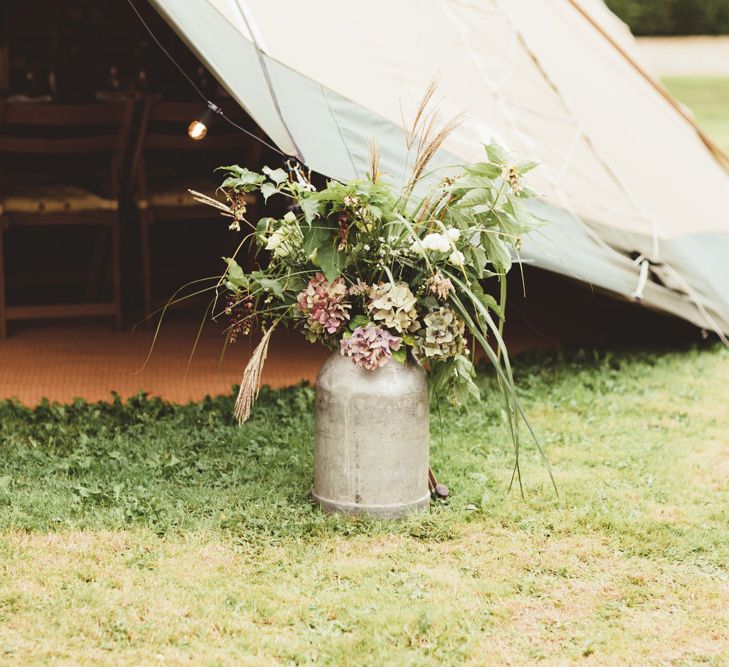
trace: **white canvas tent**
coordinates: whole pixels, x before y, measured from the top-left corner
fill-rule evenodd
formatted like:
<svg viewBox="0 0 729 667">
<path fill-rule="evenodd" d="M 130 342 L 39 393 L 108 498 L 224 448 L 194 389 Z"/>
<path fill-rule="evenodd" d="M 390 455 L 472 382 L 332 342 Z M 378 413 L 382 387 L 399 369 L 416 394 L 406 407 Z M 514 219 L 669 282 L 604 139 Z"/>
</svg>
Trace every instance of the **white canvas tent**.
<svg viewBox="0 0 729 667">
<path fill-rule="evenodd" d="M 450 137 L 437 159 L 441 166 L 480 159 L 483 142 L 497 141 L 519 158 L 540 161 L 529 182 L 541 193 L 536 207 L 549 224 L 526 241 L 521 255 L 526 261 L 684 318 L 704 328 L 729 334 L 729 175 L 719 156 L 710 151 L 694 124 L 663 95 L 658 85 L 644 74 L 632 36 L 600 0 L 370 0 L 363 2 L 335 0 L 150 0 L 271 139 L 286 153 L 297 156 L 309 167 L 333 178 L 346 179 L 366 173 L 368 141 L 376 136 L 382 152 L 381 168 L 394 179 L 401 178 L 404 161 L 403 119 L 410 120 L 429 82 L 437 76 L 444 119 L 466 111 L 466 120 Z"/>
</svg>

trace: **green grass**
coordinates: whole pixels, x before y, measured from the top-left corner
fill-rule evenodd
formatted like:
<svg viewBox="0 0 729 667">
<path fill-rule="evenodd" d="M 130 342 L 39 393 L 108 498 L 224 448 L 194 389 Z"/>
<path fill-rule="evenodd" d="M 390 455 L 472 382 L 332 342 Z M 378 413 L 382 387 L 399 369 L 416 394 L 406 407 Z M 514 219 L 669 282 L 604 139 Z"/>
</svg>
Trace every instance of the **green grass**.
<svg viewBox="0 0 729 667">
<path fill-rule="evenodd" d="M 513 456 L 493 379 L 480 378 L 487 405 L 464 414 L 444 409 L 442 435 L 436 418 L 432 424 L 432 462 L 437 473 L 452 489 L 451 501 L 403 524 L 324 516 L 308 501 L 312 464 L 312 390 L 304 387 L 263 394 L 251 422 L 240 430 L 232 424 L 230 397 L 182 407 L 139 398 L 125 405 L 45 405 L 31 411 L 14 404 L 0 404 L 0 664 L 334 664 L 562 664 L 721 665 L 729 663 L 729 445 L 729 351 L 714 347 L 662 353 L 578 353 L 521 360 L 517 370 L 520 395 L 553 465 L 562 499 L 556 498 L 534 451 L 525 453 L 526 499 L 505 492 Z"/>
<path fill-rule="evenodd" d="M 692 110 L 698 123 L 716 142 L 725 152 L 729 153 L 729 77 L 670 77 L 663 80 L 664 84 L 675 97 Z"/>
</svg>

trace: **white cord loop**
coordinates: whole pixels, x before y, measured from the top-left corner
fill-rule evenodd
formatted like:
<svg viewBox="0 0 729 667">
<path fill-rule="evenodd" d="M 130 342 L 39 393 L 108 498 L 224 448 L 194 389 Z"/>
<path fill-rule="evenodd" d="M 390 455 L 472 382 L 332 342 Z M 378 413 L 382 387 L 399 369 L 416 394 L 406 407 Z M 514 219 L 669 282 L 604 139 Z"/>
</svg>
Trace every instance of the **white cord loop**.
<svg viewBox="0 0 729 667">
<path fill-rule="evenodd" d="M 648 259 L 641 255 L 634 262 L 640 266 L 638 282 L 636 288 L 632 294 L 632 299 L 639 302 L 643 299 L 645 289 L 647 284 L 650 266 L 650 262 Z"/>
</svg>

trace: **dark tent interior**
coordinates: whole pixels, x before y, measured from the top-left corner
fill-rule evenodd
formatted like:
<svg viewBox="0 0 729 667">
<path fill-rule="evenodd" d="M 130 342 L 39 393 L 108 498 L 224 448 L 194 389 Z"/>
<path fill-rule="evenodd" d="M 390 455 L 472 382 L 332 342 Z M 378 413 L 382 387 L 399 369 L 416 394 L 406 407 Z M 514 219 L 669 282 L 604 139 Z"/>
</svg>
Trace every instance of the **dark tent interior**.
<svg viewBox="0 0 729 667">
<path fill-rule="evenodd" d="M 0 194 L 2 203 L 0 283 L 5 297 L 4 330 L 11 339 L 46 326 L 58 336 L 68 322 L 100 321 L 126 332 L 182 285 L 221 272 L 221 256 L 231 254 L 238 239 L 210 209 L 195 205 L 186 188 L 215 192 L 217 165 L 236 163 L 253 168 L 283 165 L 282 157 L 219 119 L 201 142 L 187 137 L 188 123 L 205 110 L 205 102 L 150 37 L 127 1 L 119 0 L 4 0 L 0 6 Z M 511 280 L 507 334 L 519 350 L 570 345 L 650 345 L 700 340 L 700 332 L 690 324 L 611 297 L 584 283 L 525 267 L 524 287 L 516 269 Z M 144 0 L 134 2 L 145 21 L 203 94 L 254 135 L 265 137 L 177 36 Z M 173 317 L 198 323 L 205 308 L 205 298 L 196 298 L 173 309 Z M 106 137 L 103 151 L 81 151 L 102 133 Z M 103 117 L 94 109 L 103 106 L 117 110 Z M 69 114 L 44 111 L 66 109 Z"/>
</svg>

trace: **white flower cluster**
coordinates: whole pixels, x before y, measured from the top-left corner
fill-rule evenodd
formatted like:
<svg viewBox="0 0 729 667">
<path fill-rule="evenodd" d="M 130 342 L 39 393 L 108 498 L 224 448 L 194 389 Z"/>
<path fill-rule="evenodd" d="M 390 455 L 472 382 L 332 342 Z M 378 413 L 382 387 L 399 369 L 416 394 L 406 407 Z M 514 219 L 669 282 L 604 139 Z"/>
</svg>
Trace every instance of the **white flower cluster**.
<svg viewBox="0 0 729 667">
<path fill-rule="evenodd" d="M 423 254 L 430 252 L 437 252 L 450 253 L 448 261 L 455 266 L 462 267 L 465 261 L 465 257 L 462 252 L 455 247 L 455 243 L 460 237 L 460 232 L 457 228 L 449 227 L 443 233 L 435 232 L 427 234 L 423 239 L 416 239 L 411 246 L 411 250 Z"/>
<path fill-rule="evenodd" d="M 303 239 L 302 233 L 295 215 L 291 212 L 287 212 L 284 216 L 282 225 L 271 234 L 267 240 L 266 249 L 273 251 L 273 258 L 282 258 L 287 257 L 295 253 L 301 246 Z"/>
</svg>

